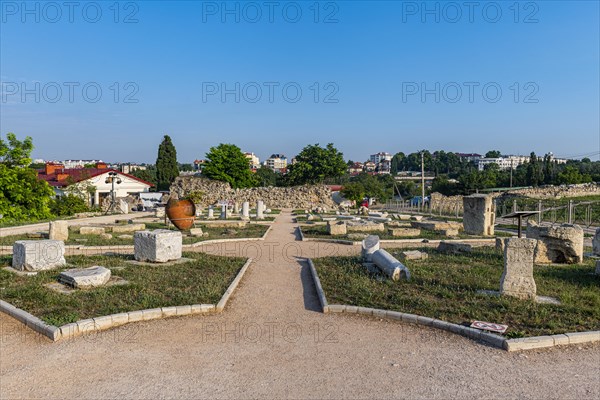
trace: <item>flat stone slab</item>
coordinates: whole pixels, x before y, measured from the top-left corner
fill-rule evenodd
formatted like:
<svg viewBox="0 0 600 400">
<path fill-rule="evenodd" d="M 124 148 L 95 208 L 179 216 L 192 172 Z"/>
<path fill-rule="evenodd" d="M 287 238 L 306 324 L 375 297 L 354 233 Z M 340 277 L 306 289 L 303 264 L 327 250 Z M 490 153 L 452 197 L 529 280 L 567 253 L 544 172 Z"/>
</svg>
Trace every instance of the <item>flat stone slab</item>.
<svg viewBox="0 0 600 400">
<path fill-rule="evenodd" d="M 72 286 L 72 287 L 81 289 L 101 286 L 105 284 L 110 280 L 111 272 L 108 268 L 101 266 L 92 266 L 92 267 L 81 269 L 74 269 L 61 272 L 58 278 L 59 282 Z"/>
<path fill-rule="evenodd" d="M 76 292 L 81 289 L 77 289 L 69 285 L 64 284 L 59 282 L 51 282 L 43 285 L 45 287 L 49 289 L 59 293 L 68 295 Z M 111 276 L 110 280 L 102 287 L 120 286 L 129 284 L 130 282 L 120 277 Z"/>
<path fill-rule="evenodd" d="M 17 275 L 18 276 L 34 276 L 38 274 L 38 272 L 35 272 L 23 271 L 15 269 L 9 266 L 5 267 L 3 267 L 3 271 L 4 270 Z"/>
<path fill-rule="evenodd" d="M 400 254 L 400 261 L 413 260 L 424 260 L 428 258 L 428 254 L 417 250 L 411 250 L 409 251 L 405 251 Z"/>
</svg>

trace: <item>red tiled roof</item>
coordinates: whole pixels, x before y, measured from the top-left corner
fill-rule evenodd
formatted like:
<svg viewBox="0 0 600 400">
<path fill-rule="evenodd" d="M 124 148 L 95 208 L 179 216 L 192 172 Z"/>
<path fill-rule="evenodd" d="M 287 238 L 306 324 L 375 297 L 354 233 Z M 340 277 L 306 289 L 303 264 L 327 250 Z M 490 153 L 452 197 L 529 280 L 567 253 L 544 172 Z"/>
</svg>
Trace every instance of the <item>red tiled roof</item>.
<svg viewBox="0 0 600 400">
<path fill-rule="evenodd" d="M 138 178 L 132 175 L 120 172 L 114 169 L 83 168 L 66 169 L 60 168 L 55 171 L 55 174 L 46 175 L 44 169 L 38 170 L 38 178 L 44 180 L 49 183 L 50 186 L 57 187 L 65 187 L 71 184 L 79 182 L 110 172 L 115 172 L 121 175 L 137 181 L 150 186 L 154 186 L 153 184 Z M 67 178 L 59 181 L 57 176 L 63 174 L 68 176 Z"/>
</svg>

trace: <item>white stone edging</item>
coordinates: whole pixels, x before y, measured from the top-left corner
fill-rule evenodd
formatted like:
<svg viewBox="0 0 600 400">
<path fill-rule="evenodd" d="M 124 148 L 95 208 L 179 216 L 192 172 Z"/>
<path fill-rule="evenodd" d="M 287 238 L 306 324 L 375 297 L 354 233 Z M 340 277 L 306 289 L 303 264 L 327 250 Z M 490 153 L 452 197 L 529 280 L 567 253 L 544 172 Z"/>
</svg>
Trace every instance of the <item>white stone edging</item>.
<svg viewBox="0 0 600 400">
<path fill-rule="evenodd" d="M 323 313 L 353 313 L 400 321 L 439 329 L 458 334 L 473 340 L 482 341 L 496 348 L 512 351 L 546 348 L 560 345 L 577 344 L 600 342 L 600 331 L 593 331 L 577 332 L 553 335 L 511 339 L 489 332 L 428 317 L 394 311 L 338 304 L 328 304 L 325 294 L 312 259 L 307 259 L 310 267 L 313 279 L 322 308 Z"/>
<path fill-rule="evenodd" d="M 203 304 L 175 306 L 133 311 L 86 319 L 58 327 L 47 324 L 38 318 L 0 299 L 0 311 L 16 319 L 35 331 L 47 337 L 56 342 L 61 339 L 68 339 L 98 331 L 106 330 L 112 328 L 135 322 L 153 320 L 179 316 L 199 314 L 219 313 L 223 311 L 227 302 L 237 287 L 252 261 L 250 257 L 242 267 L 217 304 Z"/>
</svg>

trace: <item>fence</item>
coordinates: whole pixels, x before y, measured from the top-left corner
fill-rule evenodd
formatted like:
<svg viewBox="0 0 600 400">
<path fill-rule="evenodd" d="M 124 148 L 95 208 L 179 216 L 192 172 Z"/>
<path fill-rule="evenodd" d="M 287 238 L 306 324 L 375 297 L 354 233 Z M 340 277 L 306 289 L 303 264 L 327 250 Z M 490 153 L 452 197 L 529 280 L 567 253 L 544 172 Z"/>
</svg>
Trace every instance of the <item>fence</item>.
<svg viewBox="0 0 600 400">
<path fill-rule="evenodd" d="M 428 202 L 421 204 L 421 202 L 413 202 L 409 200 L 388 200 L 383 208 L 387 211 L 398 213 L 410 213 L 427 214 L 431 216 L 441 216 L 455 218 L 461 218 L 463 213 L 462 202 L 460 205 L 454 201 L 450 201 L 445 203 L 435 202 L 433 205 Z"/>
<path fill-rule="evenodd" d="M 536 211 L 539 213 L 532 218 L 537 220 L 538 224 L 542 223 L 559 224 L 578 224 L 585 228 L 600 227 L 600 201 L 551 200 L 539 200 L 524 198 L 518 199 L 508 199 L 504 201 L 496 199 L 496 214 L 497 218 L 515 211 Z"/>
</svg>

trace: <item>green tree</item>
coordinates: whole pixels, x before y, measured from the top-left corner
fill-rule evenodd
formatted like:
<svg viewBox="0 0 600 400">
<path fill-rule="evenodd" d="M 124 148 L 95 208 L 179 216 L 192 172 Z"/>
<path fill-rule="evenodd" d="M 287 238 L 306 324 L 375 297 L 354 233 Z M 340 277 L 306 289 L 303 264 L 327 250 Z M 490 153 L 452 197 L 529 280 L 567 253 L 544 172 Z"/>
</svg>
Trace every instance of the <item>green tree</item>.
<svg viewBox="0 0 600 400">
<path fill-rule="evenodd" d="M 403 162 L 406 157 L 404 153 L 402 152 L 398 152 L 392 157 L 391 166 L 390 165 L 392 175 L 397 175 L 398 172 L 402 170 Z"/>
<path fill-rule="evenodd" d="M 563 171 L 558 174 L 558 184 L 576 184 L 592 182 L 592 176 L 585 174 L 581 174 L 579 170 L 573 166 L 569 166 L 571 165 L 565 167 Z"/>
<path fill-rule="evenodd" d="M 177 153 L 171 139 L 168 135 L 165 135 L 162 142 L 159 146 L 156 164 L 156 173 L 157 191 L 169 190 L 170 186 L 179 175 L 179 169 L 177 161 Z"/>
<path fill-rule="evenodd" d="M 180 164 L 179 169 L 184 172 L 189 172 L 193 171 L 193 165 L 189 163 Z"/>
<path fill-rule="evenodd" d="M 358 203 L 365 197 L 365 188 L 361 183 L 357 182 L 351 182 L 343 186 L 341 193 L 346 199 L 354 201 Z"/>
<path fill-rule="evenodd" d="M 485 154 L 485 158 L 500 158 L 501 156 L 501 152 L 497 150 L 490 150 Z"/>
<path fill-rule="evenodd" d="M 539 186 L 543 181 L 544 176 L 541 163 L 539 159 L 534 152 L 531 152 L 529 161 L 527 165 L 527 181 L 528 185 L 535 186 Z"/>
<path fill-rule="evenodd" d="M 258 186 L 266 187 L 271 186 L 277 186 L 278 177 L 279 175 L 270 168 L 263 165 L 256 172 L 256 182 Z"/>
<path fill-rule="evenodd" d="M 250 169 L 248 160 L 240 148 L 232 144 L 220 144 L 216 147 L 212 147 L 206 155 L 206 163 L 203 170 L 203 175 L 211 179 L 227 182 L 234 188 L 242 188 L 253 187 L 256 183 L 256 179 Z"/>
<path fill-rule="evenodd" d="M 86 201 L 82 198 L 76 195 L 72 194 L 66 194 L 68 195 L 59 196 L 56 198 L 51 200 L 50 205 L 50 209 L 53 215 L 58 216 L 71 216 L 75 214 L 89 211 L 88 205 Z"/>
<path fill-rule="evenodd" d="M 7 141 L 0 139 L 0 213 L 4 220 L 15 221 L 47 219 L 51 217 L 49 203 L 54 192 L 47 182 L 37 178 L 37 171 L 28 167 L 31 163 L 30 155 L 33 148 L 33 143 L 31 137 L 26 137 L 24 141 L 19 141 L 13 133 L 7 133 Z"/>
<path fill-rule="evenodd" d="M 323 183 L 326 178 L 331 179 L 339 178 L 346 174 L 347 166 L 342 154 L 331 142 L 325 147 L 320 147 L 319 144 L 311 145 L 306 146 L 296 157 L 296 163 L 289 166 L 286 178 L 291 185 L 316 184 Z"/>
</svg>

